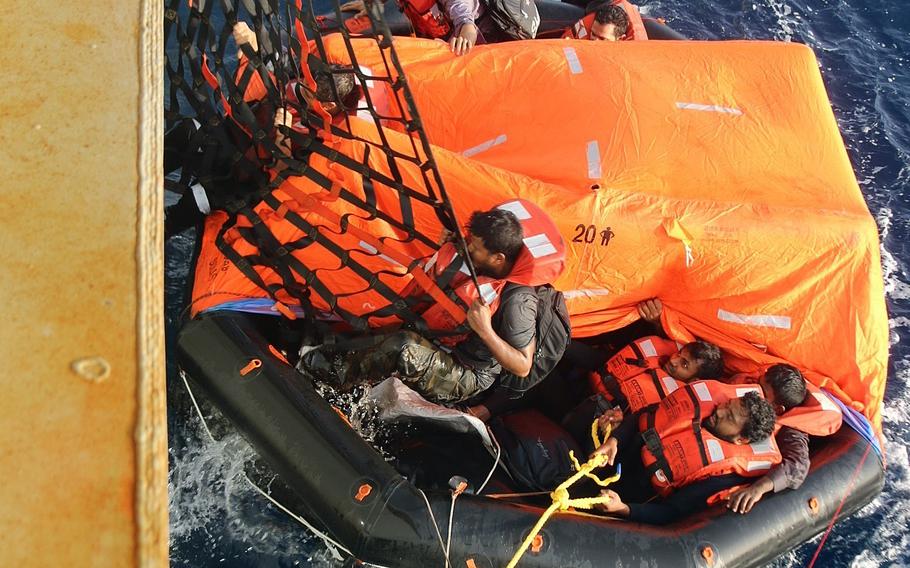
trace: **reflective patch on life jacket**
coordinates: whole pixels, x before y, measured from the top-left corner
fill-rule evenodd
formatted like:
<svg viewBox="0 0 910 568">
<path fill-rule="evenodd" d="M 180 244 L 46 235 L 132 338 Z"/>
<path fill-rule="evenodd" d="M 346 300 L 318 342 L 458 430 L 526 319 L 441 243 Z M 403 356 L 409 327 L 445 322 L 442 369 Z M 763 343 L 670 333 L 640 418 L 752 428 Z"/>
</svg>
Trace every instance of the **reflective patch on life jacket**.
<svg viewBox="0 0 910 568">
<path fill-rule="evenodd" d="M 765 461 L 749 461 L 746 466 L 746 470 L 750 472 L 760 470 L 768 470 L 773 465 L 771 461 Z"/>
<path fill-rule="evenodd" d="M 652 339 L 648 339 L 637 343 L 642 353 L 646 357 L 657 357 L 658 355 L 657 350 Z"/>
<path fill-rule="evenodd" d="M 722 460 L 726 457 L 722 446 L 718 440 L 712 439 L 707 439 L 705 445 L 710 461 L 714 463 Z"/>
<path fill-rule="evenodd" d="M 495 138 L 484 142 L 462 152 L 462 155 L 466 157 L 471 157 L 487 150 L 491 148 L 502 144 L 507 141 L 507 137 L 504 133 Z"/>
<path fill-rule="evenodd" d="M 734 115 L 738 116 L 744 113 L 738 109 L 730 107 L 725 107 L 717 105 L 713 105 L 685 102 L 676 102 L 676 107 L 683 110 L 693 110 L 700 111 L 715 112 Z"/>
<path fill-rule="evenodd" d="M 722 309 L 718 309 L 717 318 L 722 321 L 744 325 L 749 325 L 759 327 L 768 327 L 787 330 L 791 329 L 791 318 L 787 316 L 777 315 L 749 315 L 733 313 Z"/>
<path fill-rule="evenodd" d="M 743 386 L 736 388 L 735 392 L 737 398 L 742 398 L 746 394 L 750 392 L 757 392 L 758 394 L 763 396 L 763 392 L 760 389 L 760 387 L 750 386 Z"/>
<path fill-rule="evenodd" d="M 523 239 L 523 241 L 531 254 L 535 259 L 553 254 L 558 252 L 556 248 L 552 243 L 546 234 L 541 233 L 537 235 L 533 235 Z"/>
<path fill-rule="evenodd" d="M 679 388 L 678 382 L 673 378 L 667 375 L 666 375 L 661 378 L 661 382 L 663 383 L 665 391 L 667 395 L 675 391 Z"/>
<path fill-rule="evenodd" d="M 509 202 L 498 206 L 497 209 L 499 209 L 512 212 L 520 221 L 530 219 L 531 215 L 521 202 L 516 200 L 516 201 Z"/>
<path fill-rule="evenodd" d="M 711 393 L 708 387 L 705 383 L 702 382 L 692 383 L 691 385 L 699 400 L 706 402 L 713 400 Z"/>
<path fill-rule="evenodd" d="M 755 442 L 751 443 L 750 446 L 754 454 L 760 454 L 770 452 L 773 450 L 771 442 L 769 437 L 762 440 Z"/>
<path fill-rule="evenodd" d="M 586 150 L 588 167 L 588 179 L 600 179 L 602 175 L 600 160 L 600 156 L 599 145 L 597 140 L 588 141 Z"/>
<path fill-rule="evenodd" d="M 566 57 L 570 72 L 573 74 L 579 74 L 583 72 L 583 70 L 579 59 L 577 53 L 574 48 L 570 47 L 564 47 L 563 50 Z"/>
<path fill-rule="evenodd" d="M 480 285 L 479 289 L 480 295 L 483 300 L 485 304 L 490 305 L 498 296 L 498 294 L 492 285 L 488 283 L 485 283 Z"/>
</svg>

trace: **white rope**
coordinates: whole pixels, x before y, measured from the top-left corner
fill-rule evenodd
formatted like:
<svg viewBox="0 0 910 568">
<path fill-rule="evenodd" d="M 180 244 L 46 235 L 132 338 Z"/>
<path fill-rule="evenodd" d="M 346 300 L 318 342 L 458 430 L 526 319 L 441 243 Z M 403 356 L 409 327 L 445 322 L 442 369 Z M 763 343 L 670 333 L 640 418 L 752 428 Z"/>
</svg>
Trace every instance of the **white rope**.
<svg viewBox="0 0 910 568">
<path fill-rule="evenodd" d="M 445 568 L 449 568 L 449 556 L 452 533 L 452 529 L 454 513 L 455 502 L 459 493 L 457 490 L 453 490 L 449 514 L 448 523 L 447 538 L 445 550 L 445 554 L 446 564 Z"/>
<path fill-rule="evenodd" d="M 436 519 L 428 499 L 422 489 L 417 488 L 418 491 L 424 499 L 440 545 L 442 551 L 445 557 L 445 567 L 448 568 L 450 564 L 448 553 L 448 549 L 442 539 Z"/>
<path fill-rule="evenodd" d="M 475 494 L 480 495 L 483 491 L 489 482 L 495 470 L 499 463 L 501 456 L 501 447 L 491 429 L 487 425 L 487 431 L 496 449 L 494 463 L 486 478 Z"/>
<path fill-rule="evenodd" d="M 323 541 L 335 560 L 339 561 L 343 561 L 344 557 L 337 551 L 341 549 L 351 557 L 354 557 L 351 551 L 324 533 L 317 529 L 302 517 L 294 513 L 288 509 L 263 490 L 256 484 L 244 473 L 244 477 L 249 484 L 257 491 L 265 497 L 274 505 L 304 526 Z M 189 384 L 185 373 L 182 369 L 178 372 L 182 380 L 205 430 L 209 437 L 213 443 L 217 442 L 210 430 Z"/>
</svg>

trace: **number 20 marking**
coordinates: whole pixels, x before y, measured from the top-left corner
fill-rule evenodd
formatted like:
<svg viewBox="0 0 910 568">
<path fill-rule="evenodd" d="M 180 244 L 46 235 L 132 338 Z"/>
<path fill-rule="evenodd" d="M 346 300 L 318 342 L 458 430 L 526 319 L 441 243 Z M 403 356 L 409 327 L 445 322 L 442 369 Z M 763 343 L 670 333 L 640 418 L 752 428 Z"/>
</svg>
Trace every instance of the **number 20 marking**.
<svg viewBox="0 0 910 568">
<path fill-rule="evenodd" d="M 608 245 L 614 234 L 610 226 L 598 233 L 597 227 L 593 225 L 578 224 L 575 228 L 576 233 L 572 241 L 575 242 L 593 243 L 598 235 L 600 236 L 600 245 L 604 246 Z"/>
</svg>

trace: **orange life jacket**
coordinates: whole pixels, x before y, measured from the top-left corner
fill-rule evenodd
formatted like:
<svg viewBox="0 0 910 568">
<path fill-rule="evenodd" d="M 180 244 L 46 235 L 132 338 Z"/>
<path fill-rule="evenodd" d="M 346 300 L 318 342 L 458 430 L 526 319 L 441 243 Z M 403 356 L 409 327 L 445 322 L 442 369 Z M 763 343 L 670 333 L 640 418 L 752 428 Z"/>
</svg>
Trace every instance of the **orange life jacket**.
<svg viewBox="0 0 910 568">
<path fill-rule="evenodd" d="M 607 400 L 635 412 L 645 407 L 658 402 L 677 389 L 681 384 L 660 368 L 660 358 L 679 352 L 683 344 L 656 336 L 647 336 L 634 341 L 622 349 L 607 361 L 605 368 L 599 372 L 591 372 L 588 376 L 592 390 L 602 396 Z"/>
<path fill-rule="evenodd" d="M 639 10 L 636 6 L 624 0 L 613 0 L 612 4 L 622 7 L 626 13 L 629 23 L 627 32 L 619 39 L 623 41 L 632 40 L 647 40 L 648 38 Z M 595 12 L 591 12 L 566 29 L 562 37 L 568 39 L 590 39 L 591 30 L 595 17 Z"/>
<path fill-rule="evenodd" d="M 802 405 L 792 408 L 777 419 L 778 426 L 787 426 L 815 436 L 827 436 L 837 431 L 842 425 L 843 415 L 839 406 L 832 400 L 829 395 L 811 383 L 806 381 L 807 395 Z M 760 376 L 743 373 L 733 376 L 730 381 L 731 384 L 757 384 Z"/>
<path fill-rule="evenodd" d="M 418 36 L 433 39 L 447 37 L 451 31 L 451 26 L 447 18 L 440 9 L 436 0 L 400 0 L 399 5 L 413 27 Z"/>
<path fill-rule="evenodd" d="M 438 286 L 452 289 L 466 310 L 480 296 L 493 312 L 498 308 L 501 292 L 509 282 L 522 285 L 536 286 L 552 282 L 564 270 L 565 256 L 565 244 L 552 219 L 542 210 L 533 203 L 520 199 L 497 205 L 497 208 L 512 211 L 521 223 L 525 245 L 516 260 L 509 275 L 502 279 L 478 276 L 479 293 L 472 280 L 465 262 L 458 254 L 454 243 L 446 243 L 426 263 L 424 270 L 433 277 Z M 433 330 L 448 330 L 458 328 L 464 321 L 464 317 L 454 318 L 450 312 L 435 304 L 431 304 L 421 315 Z M 411 295 L 420 293 L 419 283 L 415 281 L 402 295 Z M 453 344 L 463 339 L 464 335 L 445 338 L 445 342 Z"/>
<path fill-rule="evenodd" d="M 737 445 L 718 438 L 701 426 L 702 420 L 712 414 L 718 405 L 752 391 L 762 394 L 758 385 L 731 385 L 715 381 L 696 381 L 680 388 L 661 401 L 656 410 L 643 412 L 640 418 L 639 427 L 645 443 L 642 449 L 642 460 L 658 493 L 665 496 L 676 489 L 708 477 L 733 473 L 746 477 L 754 477 L 766 474 L 774 464 L 781 463 L 781 456 L 773 436 L 757 443 Z"/>
</svg>

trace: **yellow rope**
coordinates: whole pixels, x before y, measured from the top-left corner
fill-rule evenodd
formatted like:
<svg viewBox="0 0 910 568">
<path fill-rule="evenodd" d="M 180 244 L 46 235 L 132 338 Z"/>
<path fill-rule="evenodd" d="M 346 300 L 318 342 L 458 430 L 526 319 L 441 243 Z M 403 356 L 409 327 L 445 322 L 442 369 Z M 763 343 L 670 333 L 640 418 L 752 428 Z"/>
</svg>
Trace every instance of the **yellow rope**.
<svg viewBox="0 0 910 568">
<path fill-rule="evenodd" d="M 602 467 L 607 464 L 607 456 L 600 454 L 596 454 L 584 464 L 579 464 L 572 451 L 568 454 L 577 472 L 557 487 L 550 495 L 553 502 L 541 516 L 534 527 L 510 561 L 506 568 L 514 568 L 552 514 L 558 511 L 565 511 L 571 508 L 588 510 L 599 504 L 609 503 L 610 497 L 603 495 L 585 498 L 571 498 L 568 491 L 570 486 L 583 477 L 587 477 L 593 480 L 601 487 L 605 487 L 619 479 L 620 472 L 606 479 L 601 479 L 592 473 L 594 469 Z M 598 435 L 598 420 L 595 420 L 592 424 L 591 434 L 596 448 L 600 447 L 601 441 Z M 607 425 L 605 437 L 609 437 L 611 426 Z"/>
</svg>

